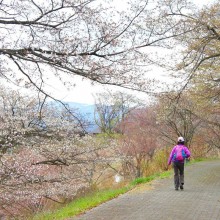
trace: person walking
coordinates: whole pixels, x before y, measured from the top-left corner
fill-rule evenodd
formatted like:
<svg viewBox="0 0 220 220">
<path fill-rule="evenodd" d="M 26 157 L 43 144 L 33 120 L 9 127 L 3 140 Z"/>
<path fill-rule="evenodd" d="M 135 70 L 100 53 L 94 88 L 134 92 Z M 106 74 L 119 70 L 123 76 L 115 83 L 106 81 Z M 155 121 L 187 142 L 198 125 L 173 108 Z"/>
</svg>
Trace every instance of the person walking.
<svg viewBox="0 0 220 220">
<path fill-rule="evenodd" d="M 173 164 L 174 174 L 174 182 L 175 190 L 178 190 L 179 188 L 182 190 L 183 190 L 184 180 L 184 167 L 185 159 L 189 160 L 191 154 L 188 148 L 184 145 L 184 141 L 185 141 L 183 137 L 178 137 L 178 141 L 176 146 L 174 146 L 170 154 L 168 161 L 168 165 Z"/>
</svg>

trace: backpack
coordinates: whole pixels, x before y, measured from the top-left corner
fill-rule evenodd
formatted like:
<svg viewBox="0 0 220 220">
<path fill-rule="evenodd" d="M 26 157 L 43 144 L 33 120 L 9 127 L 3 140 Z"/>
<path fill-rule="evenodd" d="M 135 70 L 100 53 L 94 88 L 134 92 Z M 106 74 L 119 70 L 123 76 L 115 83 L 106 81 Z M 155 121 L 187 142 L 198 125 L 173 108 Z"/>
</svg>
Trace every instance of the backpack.
<svg viewBox="0 0 220 220">
<path fill-rule="evenodd" d="M 182 145 L 177 145 L 175 150 L 174 157 L 174 161 L 177 162 L 183 162 L 186 157 L 186 154 L 184 150 L 184 146 Z"/>
</svg>

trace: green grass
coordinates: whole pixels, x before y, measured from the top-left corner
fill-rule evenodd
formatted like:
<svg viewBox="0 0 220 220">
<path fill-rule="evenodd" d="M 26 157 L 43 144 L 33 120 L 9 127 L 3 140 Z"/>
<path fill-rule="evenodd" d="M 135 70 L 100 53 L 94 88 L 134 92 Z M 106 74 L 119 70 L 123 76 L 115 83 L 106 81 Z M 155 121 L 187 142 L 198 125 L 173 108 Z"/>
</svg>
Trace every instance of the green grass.
<svg viewBox="0 0 220 220">
<path fill-rule="evenodd" d="M 189 164 L 190 163 L 194 163 L 204 161 L 211 160 L 207 158 L 198 158 L 196 159 L 190 160 Z"/>
<path fill-rule="evenodd" d="M 117 189 L 111 189 L 99 191 L 95 192 L 90 195 L 80 198 L 79 198 L 68 204 L 64 207 L 58 210 L 52 212 L 42 213 L 37 215 L 32 218 L 34 220 L 52 220 L 57 219 L 55 220 L 65 219 L 69 217 L 73 217 L 75 216 L 104 202 L 114 198 L 130 190 L 136 186 L 136 185 L 146 183 L 151 181 L 155 179 L 156 178 L 165 178 L 171 175 L 171 171 L 166 171 L 162 173 L 158 173 L 151 176 L 147 177 L 138 178 L 131 182 L 128 186 Z"/>
<path fill-rule="evenodd" d="M 131 185 L 135 186 L 136 185 L 146 183 L 151 181 L 157 178 L 163 178 L 161 179 L 169 177 L 171 173 L 171 171 L 164 171 L 166 172 L 158 173 L 157 173 L 153 175 L 146 177 L 141 177 L 136 179 L 131 182 Z"/>
<path fill-rule="evenodd" d="M 126 192 L 132 188 L 130 187 L 122 187 L 124 188 L 116 189 L 112 189 L 100 191 L 93 193 L 92 194 L 75 200 L 64 207 L 60 209 L 53 212 L 49 212 L 40 214 L 34 216 L 33 220 L 49 220 L 56 219 L 56 220 L 60 219 L 64 219 L 70 217 L 72 217 L 78 214 L 82 213 L 86 210 L 90 209 L 104 202 L 114 198 L 121 194 L 125 193 Z"/>
<path fill-rule="evenodd" d="M 192 160 L 191 159 L 189 163 L 188 161 L 188 164 L 192 164 L 200 162 L 208 161 L 212 161 L 219 160 L 219 158 L 218 157 L 215 157 L 211 158 L 197 158 Z"/>
</svg>

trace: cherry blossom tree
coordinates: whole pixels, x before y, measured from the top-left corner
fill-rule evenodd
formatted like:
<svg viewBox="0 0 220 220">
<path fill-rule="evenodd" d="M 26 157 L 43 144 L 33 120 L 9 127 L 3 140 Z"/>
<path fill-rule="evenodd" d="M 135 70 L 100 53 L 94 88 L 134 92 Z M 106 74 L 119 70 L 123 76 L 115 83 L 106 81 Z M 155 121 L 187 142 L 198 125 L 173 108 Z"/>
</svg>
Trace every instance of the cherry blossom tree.
<svg viewBox="0 0 220 220">
<path fill-rule="evenodd" d="M 1 188 L 0 195 L 0 212 L 9 215 L 20 215 L 24 210 L 35 211 L 41 207 L 46 200 L 56 201 L 61 203 L 67 199 L 73 198 L 80 190 L 84 190 L 97 183 L 97 175 L 100 171 L 104 175 L 107 165 L 113 163 L 118 156 L 114 154 L 116 146 L 112 140 L 100 141 L 93 137 L 87 136 L 82 137 L 81 133 L 83 130 L 79 129 L 78 123 L 66 108 L 49 103 L 44 104 L 38 99 L 31 97 L 23 96 L 17 92 L 1 87 L 0 94 L 0 116 L 1 120 L 0 135 L 1 146 L 0 157 L 0 184 Z"/>
<path fill-rule="evenodd" d="M 0 164 L 0 183 L 1 187 L 0 196 L 1 200 L 0 205 L 0 211 L 6 215 L 21 216 L 25 209 L 29 209 L 29 213 L 39 210 L 44 207 L 44 203 L 47 201 L 53 201 L 59 203 L 65 203 L 66 200 L 73 199 L 79 191 L 82 192 L 94 186 L 99 180 L 101 175 L 105 175 L 105 171 L 108 167 L 109 164 L 115 163 L 116 159 L 115 153 L 117 145 L 112 141 L 105 141 L 105 145 L 102 141 L 98 141 L 92 137 L 87 136 L 82 138 L 74 136 L 74 138 L 65 138 L 54 140 L 54 138 L 48 139 L 38 137 L 38 144 L 28 143 L 24 146 L 11 152 L 6 153 L 1 157 Z"/>
<path fill-rule="evenodd" d="M 73 1 L 65 0 L 38 1 L 30 0 L 20 1 L 4 0 L 0 2 L 0 26 L 1 30 L 0 63 L 1 76 L 13 81 L 20 85 L 28 88 L 31 84 L 39 91 L 50 96 L 52 95 L 45 89 L 51 78 L 55 77 L 62 81 L 66 86 L 75 85 L 75 80 L 74 76 L 78 76 L 103 84 L 109 84 L 148 92 L 152 92 L 153 87 L 149 88 L 150 82 L 143 77 L 147 70 L 146 67 L 153 62 L 153 57 L 154 49 L 145 50 L 143 54 L 143 48 L 158 47 L 163 47 L 168 46 L 165 41 L 176 35 L 173 33 L 169 33 L 155 26 L 158 14 L 157 5 L 151 4 L 147 1 L 140 0 L 127 2 L 122 9 L 116 10 L 109 1 L 89 0 L 77 0 Z"/>
<path fill-rule="evenodd" d="M 157 142 L 157 131 L 156 116 L 155 112 L 152 108 L 148 107 L 148 108 L 137 109 L 132 111 L 126 118 L 124 122 L 126 124 L 124 132 L 124 135 L 122 139 L 122 145 L 121 152 L 125 157 L 124 163 L 125 163 L 124 167 L 130 167 L 130 172 L 132 169 L 134 173 L 131 172 L 130 175 L 134 175 L 133 178 L 141 177 L 144 173 L 144 171 L 147 167 L 148 162 L 152 159 L 156 148 L 158 147 Z"/>
</svg>

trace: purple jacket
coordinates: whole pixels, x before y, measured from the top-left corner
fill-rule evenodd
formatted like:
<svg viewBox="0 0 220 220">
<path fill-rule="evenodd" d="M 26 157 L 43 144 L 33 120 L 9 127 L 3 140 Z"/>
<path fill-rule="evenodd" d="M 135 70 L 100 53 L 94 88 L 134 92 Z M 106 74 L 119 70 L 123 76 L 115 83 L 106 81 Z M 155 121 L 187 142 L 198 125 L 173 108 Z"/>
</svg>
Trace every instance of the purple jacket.
<svg viewBox="0 0 220 220">
<path fill-rule="evenodd" d="M 174 162 L 174 156 L 176 149 L 178 146 L 177 144 L 176 146 L 174 146 L 171 152 L 169 157 L 168 164 L 169 165 L 172 163 L 170 162 Z M 190 157 L 190 152 L 188 148 L 184 145 L 180 145 L 183 146 L 183 149 L 185 153 L 187 159 L 188 158 Z M 184 161 L 183 162 L 184 164 Z"/>
</svg>

